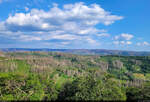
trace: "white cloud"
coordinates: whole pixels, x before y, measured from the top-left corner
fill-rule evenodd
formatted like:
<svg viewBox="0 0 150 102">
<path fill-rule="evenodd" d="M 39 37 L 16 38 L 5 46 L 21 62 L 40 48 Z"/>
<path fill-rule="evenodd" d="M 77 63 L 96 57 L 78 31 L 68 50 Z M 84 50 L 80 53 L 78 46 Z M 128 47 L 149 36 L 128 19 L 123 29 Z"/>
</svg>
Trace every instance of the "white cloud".
<svg viewBox="0 0 150 102">
<path fill-rule="evenodd" d="M 127 41 L 126 43 L 127 45 L 131 45 L 133 43 L 131 41 Z"/>
<path fill-rule="evenodd" d="M 145 41 L 143 42 L 139 42 L 135 45 L 140 46 L 150 46 L 150 43 L 149 43 Z"/>
<path fill-rule="evenodd" d="M 97 4 L 93 4 L 88 6 L 81 2 L 80 3 L 70 4 L 66 4 L 63 9 L 57 8 L 59 7 L 55 4 L 53 8 L 51 8 L 48 12 L 42 11 L 44 10 L 33 9 L 28 13 L 17 13 L 13 16 L 10 15 L 6 21 L 5 23 L 8 29 L 11 30 L 15 31 L 20 30 L 20 31 L 25 29 L 26 31 L 37 30 L 51 30 L 62 29 L 62 27 L 65 31 L 67 29 L 75 31 L 75 30 L 79 31 L 76 33 L 80 34 L 91 33 L 92 30 L 97 31 L 99 31 L 95 28 L 93 28 L 96 24 L 100 24 L 109 25 L 113 23 L 117 20 L 120 20 L 124 17 L 120 16 L 112 15 L 108 12 L 106 11 L 98 5 Z M 29 8 L 25 7 L 26 10 L 29 10 L 27 9 Z M 31 29 L 26 29 L 29 28 Z"/>
<path fill-rule="evenodd" d="M 92 44 L 95 44 L 96 42 L 96 41 L 90 38 L 87 38 L 87 41 Z"/>
<path fill-rule="evenodd" d="M 113 39 L 118 40 L 131 40 L 134 36 L 131 34 L 123 33 L 120 35 L 115 36 L 115 38 Z"/>
<path fill-rule="evenodd" d="M 110 37 L 110 34 L 104 33 L 100 33 L 102 34 L 97 34 L 97 36 L 102 37 Z"/>
<path fill-rule="evenodd" d="M 0 22 L 0 32 L 5 30 L 4 22 Z"/>
<path fill-rule="evenodd" d="M 78 36 L 66 34 L 62 34 L 64 35 L 53 35 L 49 38 L 51 39 L 55 39 L 68 40 L 73 40 L 78 39 Z"/>
<path fill-rule="evenodd" d="M 96 25 L 101 24 L 106 25 L 106 26 L 114 23 L 115 21 L 123 19 L 123 17 L 121 16 L 113 15 L 109 12 L 104 10 L 101 6 L 97 4 L 85 5 L 84 3 L 80 2 L 81 3 L 70 4 L 66 4 L 61 8 L 59 8 L 57 4 L 54 4 L 52 8 L 49 9 L 49 11 L 40 10 L 36 9 L 31 9 L 30 12 L 26 13 L 16 13 L 13 15 L 9 15 L 9 17 L 4 21 L 0 23 L 0 33 L 3 33 L 3 36 L 5 36 L 11 39 L 13 39 L 23 41 L 27 41 L 38 40 L 36 41 L 47 40 L 66 40 L 69 42 L 62 42 L 63 45 L 67 45 L 71 42 L 75 42 L 80 43 L 80 41 L 83 42 L 87 42 L 91 44 L 94 44 L 99 43 L 91 36 L 95 35 L 101 37 L 108 37 L 111 35 L 107 34 L 107 30 L 96 28 Z M 29 8 L 25 7 L 24 9 L 29 12 Z"/>
<path fill-rule="evenodd" d="M 119 35 L 116 35 L 114 38 L 113 44 L 118 45 L 131 45 L 133 43 L 130 41 L 134 36 L 131 34 L 123 33 Z"/>
<path fill-rule="evenodd" d="M 150 45 L 149 43 L 144 41 L 143 44 L 144 45 Z"/>
<path fill-rule="evenodd" d="M 113 44 L 118 45 L 131 45 L 133 43 L 130 41 L 113 41 Z"/>
<path fill-rule="evenodd" d="M 41 38 L 40 37 L 32 36 L 25 35 L 21 35 L 18 37 L 22 40 L 27 41 L 37 40 L 41 40 Z M 16 37 L 16 39 L 17 39 L 17 38 Z"/>
</svg>

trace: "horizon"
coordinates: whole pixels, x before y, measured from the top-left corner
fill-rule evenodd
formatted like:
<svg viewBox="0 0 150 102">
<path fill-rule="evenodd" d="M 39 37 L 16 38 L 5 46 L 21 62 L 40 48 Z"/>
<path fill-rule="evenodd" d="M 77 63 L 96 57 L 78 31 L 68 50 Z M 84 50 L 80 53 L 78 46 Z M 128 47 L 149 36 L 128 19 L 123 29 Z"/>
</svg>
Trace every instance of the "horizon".
<svg viewBox="0 0 150 102">
<path fill-rule="evenodd" d="M 38 50 L 43 50 L 41 49 L 45 50 L 43 49 L 52 50 L 100 50 L 113 51 L 127 52 L 148 52 L 149 54 L 150 51 L 144 51 L 140 50 L 142 51 L 130 50 L 119 50 L 115 49 L 117 50 L 113 49 L 115 50 L 111 49 L 80 49 L 76 48 L 76 49 L 71 48 L 73 49 L 69 48 L 71 49 L 66 48 L 62 49 L 64 48 L 59 48 L 55 49 L 57 48 L 53 49 L 55 48 L 0 48 L 0 50 L 11 49 L 18 49 L 19 52 L 19 49 L 22 50 L 22 49 L 31 50 L 31 49 Z M 50 50 L 50 52 L 51 52 L 51 51 Z"/>
<path fill-rule="evenodd" d="M 127 51 L 150 52 L 150 41 L 149 36 L 150 32 L 149 28 L 150 24 L 150 13 L 148 13 L 150 8 L 149 3 L 150 5 L 150 0 L 139 1 L 141 0 L 127 0 L 123 1 L 117 0 L 109 1 L 111 0 L 85 0 L 87 1 L 81 0 L 72 0 L 68 1 L 60 0 L 21 0 L 23 1 L 17 0 L 0 0 L 0 49 L 16 48 L 37 49 L 97 49 L 110 50 Z"/>
</svg>

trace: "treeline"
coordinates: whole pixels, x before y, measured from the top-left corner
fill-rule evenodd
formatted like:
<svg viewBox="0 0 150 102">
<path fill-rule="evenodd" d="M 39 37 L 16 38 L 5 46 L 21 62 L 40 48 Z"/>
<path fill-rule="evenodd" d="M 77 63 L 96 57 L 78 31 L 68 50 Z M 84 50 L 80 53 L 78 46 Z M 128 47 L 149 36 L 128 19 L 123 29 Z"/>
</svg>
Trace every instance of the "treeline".
<svg viewBox="0 0 150 102">
<path fill-rule="evenodd" d="M 73 80 L 74 81 L 69 81 L 69 80 L 64 83 L 61 88 L 56 88 L 56 83 L 54 79 L 47 76 L 42 76 L 34 74 L 27 75 L 21 75 L 20 73 L 12 74 L 6 74 L 6 73 L 0 75 L 0 100 L 102 100 L 106 101 L 111 100 L 115 101 L 116 100 L 123 100 L 121 101 L 130 100 L 145 100 L 150 99 L 150 84 L 149 82 L 145 82 L 141 88 L 130 86 L 132 87 L 125 87 L 118 81 L 112 78 L 108 75 L 106 75 L 100 78 L 95 77 L 92 75 L 85 76 L 83 77 L 79 77 Z"/>
</svg>

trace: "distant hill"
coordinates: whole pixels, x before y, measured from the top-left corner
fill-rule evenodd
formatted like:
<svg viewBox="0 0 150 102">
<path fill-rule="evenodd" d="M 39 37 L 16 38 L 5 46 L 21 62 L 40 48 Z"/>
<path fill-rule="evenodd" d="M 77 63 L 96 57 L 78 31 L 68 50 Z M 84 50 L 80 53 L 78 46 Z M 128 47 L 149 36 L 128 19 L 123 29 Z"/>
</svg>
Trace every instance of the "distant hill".
<svg viewBox="0 0 150 102">
<path fill-rule="evenodd" d="M 114 55 L 129 56 L 150 56 L 150 52 L 142 51 L 127 51 L 115 50 L 99 49 L 53 49 L 43 48 L 39 49 L 25 48 L 1 48 L 0 51 L 6 52 L 10 52 L 23 51 L 39 51 L 54 52 L 59 52 L 68 53 L 82 55 Z"/>
</svg>

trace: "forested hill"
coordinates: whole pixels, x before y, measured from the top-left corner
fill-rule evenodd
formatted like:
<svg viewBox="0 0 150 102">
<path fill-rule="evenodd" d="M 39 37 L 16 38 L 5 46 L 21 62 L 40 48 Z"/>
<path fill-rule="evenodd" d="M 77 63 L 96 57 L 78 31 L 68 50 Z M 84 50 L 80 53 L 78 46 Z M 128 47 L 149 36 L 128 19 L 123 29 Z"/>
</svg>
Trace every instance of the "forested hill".
<svg viewBox="0 0 150 102">
<path fill-rule="evenodd" d="M 114 50 L 98 49 L 53 49 L 43 48 L 39 49 L 25 48 L 1 48 L 0 51 L 8 52 L 23 51 L 43 51 L 50 52 L 48 51 L 53 52 L 58 52 L 69 53 L 73 54 L 86 55 L 114 55 L 129 56 L 150 56 L 150 52 L 142 51 L 130 51 Z"/>
<path fill-rule="evenodd" d="M 31 100 L 36 101 L 48 101 L 55 100 L 53 101 L 62 100 L 67 100 L 71 101 L 74 100 L 79 101 L 83 100 L 105 101 L 111 101 L 146 100 L 150 100 L 150 56 L 119 56 L 109 55 L 105 56 L 93 55 L 79 55 L 69 54 L 54 52 L 31 52 L 0 52 L 0 100 L 5 101 Z"/>
</svg>

